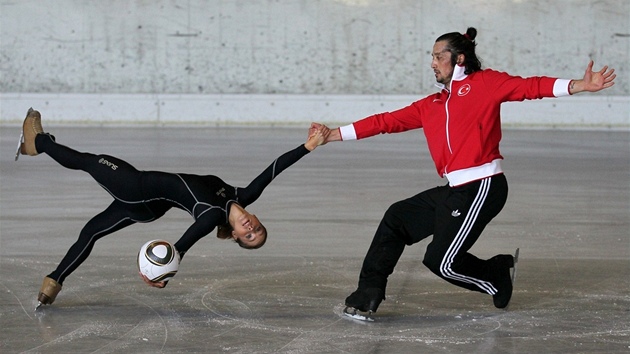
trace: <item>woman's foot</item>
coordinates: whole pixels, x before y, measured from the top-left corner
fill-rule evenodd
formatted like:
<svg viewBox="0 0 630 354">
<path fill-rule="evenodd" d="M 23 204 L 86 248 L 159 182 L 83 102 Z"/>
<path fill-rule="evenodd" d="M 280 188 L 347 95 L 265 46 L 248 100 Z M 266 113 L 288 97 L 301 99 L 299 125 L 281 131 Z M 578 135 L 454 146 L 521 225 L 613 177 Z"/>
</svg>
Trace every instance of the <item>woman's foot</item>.
<svg viewBox="0 0 630 354">
<path fill-rule="evenodd" d="M 60 291 L 62 287 L 58 282 L 49 277 L 45 277 L 41 288 L 38 295 L 38 303 L 37 308 L 42 305 L 48 305 L 53 303 L 57 295 Z"/>
<path fill-rule="evenodd" d="M 24 155 L 34 156 L 39 154 L 35 146 L 35 137 L 39 134 L 44 132 L 41 123 L 41 114 L 37 111 L 30 108 L 27 113 L 26 118 L 24 119 L 22 132 L 18 146 L 18 151 L 16 151 L 16 161 L 20 153 Z"/>
</svg>

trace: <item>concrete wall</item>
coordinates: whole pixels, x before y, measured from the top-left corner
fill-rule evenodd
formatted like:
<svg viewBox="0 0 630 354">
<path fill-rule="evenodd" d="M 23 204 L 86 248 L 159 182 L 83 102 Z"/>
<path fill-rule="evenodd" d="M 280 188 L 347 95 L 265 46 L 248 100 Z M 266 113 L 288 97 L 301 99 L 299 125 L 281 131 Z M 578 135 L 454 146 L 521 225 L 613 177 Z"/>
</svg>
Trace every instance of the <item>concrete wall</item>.
<svg viewBox="0 0 630 354">
<path fill-rule="evenodd" d="M 448 31 L 464 31 L 468 25 L 478 28 L 477 50 L 485 66 L 521 75 L 546 75 L 567 78 L 580 78 L 589 59 L 595 60 L 596 68 L 606 64 L 617 69 L 617 85 L 602 93 L 529 103 L 504 109 L 506 120 L 514 124 L 628 126 L 630 117 L 630 1 L 538 0 L 419 1 L 415 0 L 169 0 L 55 1 L 29 0 L 15 1 L 1 0 L 0 122 L 19 122 L 30 105 L 56 120 L 69 122 L 166 123 L 186 122 L 219 124 L 233 122 L 301 123 L 311 121 L 348 122 L 376 112 L 399 108 L 434 90 L 434 80 L 430 66 L 430 51 L 436 37 Z M 539 107 L 541 114 L 529 114 Z"/>
</svg>

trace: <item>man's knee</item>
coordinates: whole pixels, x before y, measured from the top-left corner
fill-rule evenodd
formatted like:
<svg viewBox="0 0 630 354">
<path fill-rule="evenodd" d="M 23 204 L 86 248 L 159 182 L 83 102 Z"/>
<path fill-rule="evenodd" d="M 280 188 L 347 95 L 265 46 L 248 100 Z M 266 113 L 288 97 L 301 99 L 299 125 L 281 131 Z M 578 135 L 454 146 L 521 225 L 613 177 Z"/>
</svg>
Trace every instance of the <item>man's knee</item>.
<svg viewBox="0 0 630 354">
<path fill-rule="evenodd" d="M 382 222 L 392 229 L 396 229 L 401 227 L 404 222 L 403 217 L 404 207 L 402 201 L 393 204 L 387 209 L 382 219 Z"/>
</svg>

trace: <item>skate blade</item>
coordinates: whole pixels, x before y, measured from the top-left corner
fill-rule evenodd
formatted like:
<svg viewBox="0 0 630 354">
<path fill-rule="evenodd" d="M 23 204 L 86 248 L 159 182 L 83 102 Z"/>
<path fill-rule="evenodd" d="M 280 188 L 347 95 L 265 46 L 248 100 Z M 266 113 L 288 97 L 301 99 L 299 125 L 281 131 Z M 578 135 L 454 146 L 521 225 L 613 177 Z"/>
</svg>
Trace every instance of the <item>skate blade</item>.
<svg viewBox="0 0 630 354">
<path fill-rule="evenodd" d="M 367 322 L 373 322 L 374 318 L 371 316 L 373 312 L 369 311 L 368 311 L 366 315 L 365 315 L 361 313 L 357 309 L 350 307 L 346 306 L 343 311 L 344 315 L 357 320 Z"/>
<path fill-rule="evenodd" d="M 514 265 L 512 268 L 511 280 L 512 284 L 514 284 L 516 277 L 517 266 L 518 262 L 519 254 L 519 248 L 517 248 L 514 255 Z"/>
<path fill-rule="evenodd" d="M 35 308 L 35 312 L 36 311 L 43 305 L 41 301 L 40 303 L 38 300 L 38 303 Z"/>
<path fill-rule="evenodd" d="M 15 157 L 15 161 L 17 161 L 19 157 L 22 143 L 24 142 L 24 137 L 23 130 L 20 135 L 20 137 L 18 143 Z"/>
</svg>

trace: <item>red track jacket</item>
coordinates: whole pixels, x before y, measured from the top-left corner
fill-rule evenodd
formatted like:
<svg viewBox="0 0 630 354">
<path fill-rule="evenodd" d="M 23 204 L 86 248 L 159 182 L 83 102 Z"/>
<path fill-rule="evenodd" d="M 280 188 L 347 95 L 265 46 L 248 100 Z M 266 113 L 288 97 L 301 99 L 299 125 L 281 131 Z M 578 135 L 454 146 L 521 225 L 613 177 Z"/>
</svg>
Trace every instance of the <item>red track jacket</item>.
<svg viewBox="0 0 630 354">
<path fill-rule="evenodd" d="M 568 87 L 570 80 L 541 77 L 524 78 L 488 69 L 476 72 L 469 75 L 464 74 L 465 67 L 455 66 L 450 88 L 440 85 L 441 91 L 428 96 L 400 110 L 373 115 L 340 128 L 342 140 L 361 139 L 384 133 L 394 133 L 423 128 L 430 152 L 440 176 L 447 178 L 451 186 L 457 186 L 502 173 L 500 162 L 503 158 L 498 150 L 501 137 L 500 106 L 503 102 L 550 97 L 569 96 Z"/>
</svg>

